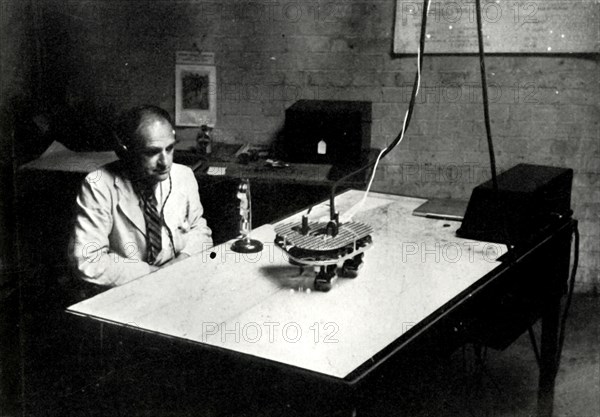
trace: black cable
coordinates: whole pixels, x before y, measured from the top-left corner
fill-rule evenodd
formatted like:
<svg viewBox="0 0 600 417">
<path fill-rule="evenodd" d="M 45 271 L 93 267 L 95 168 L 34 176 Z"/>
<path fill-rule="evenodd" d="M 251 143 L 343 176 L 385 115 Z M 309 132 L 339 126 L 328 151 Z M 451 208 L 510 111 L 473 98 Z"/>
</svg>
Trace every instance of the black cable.
<svg viewBox="0 0 600 417">
<path fill-rule="evenodd" d="M 478 41 L 480 69 L 482 88 L 483 104 L 486 133 L 490 162 L 490 166 L 494 190 L 497 192 L 498 188 L 496 169 L 496 165 L 490 123 L 487 85 L 484 55 L 484 51 L 482 30 L 481 13 L 480 0 L 476 0 L 476 9 L 477 25 Z"/>
<path fill-rule="evenodd" d="M 533 351 L 534 351 L 535 358 L 539 369 L 541 366 L 541 358 L 537 343 L 535 334 L 532 326 L 528 326 L 528 332 Z"/>
<path fill-rule="evenodd" d="M 580 238 L 578 228 L 576 225 L 573 231 L 575 238 L 573 264 L 569 280 L 569 285 L 567 294 L 567 298 L 561 319 L 560 320 L 558 342 L 557 356 L 555 361 L 556 365 L 555 372 L 558 372 L 560 364 L 566 331 L 566 322 L 568 317 L 568 313 L 570 308 L 574 291 L 574 286 L 576 279 L 576 274 L 578 266 L 579 256 L 579 240 Z M 539 367 L 541 365 L 541 357 L 537 345 L 535 335 L 531 326 L 528 329 L 532 347 Z"/>
<path fill-rule="evenodd" d="M 169 227 L 166 222 L 164 218 L 164 210 L 167 202 L 172 192 L 172 181 L 170 173 L 169 174 L 169 191 L 163 203 L 160 214 L 160 218 L 167 230 L 167 232 L 172 248 L 174 257 L 176 257 L 177 256 L 174 244 L 174 241 L 171 229 Z"/>
<path fill-rule="evenodd" d="M 573 231 L 575 237 L 574 246 L 574 253 L 573 262 L 566 301 L 559 329 L 559 338 L 556 362 L 557 365 L 555 370 L 557 373 L 559 368 L 564 344 L 566 323 L 574 291 L 574 288 L 579 259 L 579 243 L 580 237 L 578 227 L 576 224 Z"/>
<path fill-rule="evenodd" d="M 427 12 L 429 0 L 424 0 L 423 5 L 421 28 L 419 43 L 420 52 L 418 61 L 419 61 L 417 72 L 414 79 L 413 88 L 406 118 L 406 122 L 399 133 L 394 140 L 385 150 L 382 154 L 365 165 L 337 180 L 332 187 L 330 197 L 330 219 L 333 220 L 336 218 L 335 207 L 335 192 L 338 186 L 343 182 L 357 174 L 375 165 L 377 159 L 381 160 L 399 143 L 410 123 L 416 99 L 417 91 L 417 87 L 420 75 L 419 70 L 422 66 L 424 51 L 426 29 L 427 17 Z"/>
<path fill-rule="evenodd" d="M 509 254 L 511 249 L 511 239 L 508 230 L 508 220 L 505 212 L 500 205 L 499 186 L 498 188 L 497 173 L 495 155 L 492 137 L 489 109 L 489 104 L 484 50 L 480 0 L 476 0 L 476 13 L 480 70 L 484 116 L 484 122 L 485 124 L 491 175 L 492 179 L 493 193 L 497 206 L 500 207 L 500 220 L 503 224 L 501 229 L 504 236 L 504 243 L 506 244 Z M 507 260 L 512 263 L 514 256 L 507 256 Z"/>
</svg>

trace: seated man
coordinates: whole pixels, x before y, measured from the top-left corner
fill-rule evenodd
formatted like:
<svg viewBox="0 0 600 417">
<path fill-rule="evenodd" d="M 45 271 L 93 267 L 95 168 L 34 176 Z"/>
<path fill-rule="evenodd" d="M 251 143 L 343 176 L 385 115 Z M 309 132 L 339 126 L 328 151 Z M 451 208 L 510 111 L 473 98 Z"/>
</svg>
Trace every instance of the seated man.
<svg viewBox="0 0 600 417">
<path fill-rule="evenodd" d="M 172 122 L 167 112 L 155 106 L 143 106 L 131 110 L 122 117 L 117 129 L 117 154 L 120 160 L 102 167 L 86 176 L 76 201 L 76 215 L 69 256 L 77 275 L 82 279 L 92 283 L 107 286 L 117 286 L 154 271 L 159 268 L 171 264 L 212 246 L 211 232 L 205 221 L 194 174 L 188 167 L 173 163 L 173 153 L 176 140 Z"/>
</svg>

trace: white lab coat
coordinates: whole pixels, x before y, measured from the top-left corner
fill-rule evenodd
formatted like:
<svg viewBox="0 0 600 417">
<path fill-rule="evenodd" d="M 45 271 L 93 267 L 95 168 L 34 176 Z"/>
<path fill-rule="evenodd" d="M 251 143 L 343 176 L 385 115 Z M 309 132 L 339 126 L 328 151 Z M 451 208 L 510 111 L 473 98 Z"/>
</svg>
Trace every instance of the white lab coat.
<svg viewBox="0 0 600 417">
<path fill-rule="evenodd" d="M 77 275 L 82 279 L 95 284 L 113 286 L 120 285 L 149 273 L 151 266 L 147 263 L 146 236 L 146 227 L 141 202 L 134 190 L 131 182 L 122 175 L 124 165 L 120 160 L 88 174 L 82 184 L 76 203 L 76 217 L 69 248 L 69 257 Z M 183 165 L 173 164 L 170 172 L 172 188 L 169 196 L 169 180 L 162 181 L 158 186 L 156 192 L 159 210 L 164 205 L 164 224 L 162 230 L 162 249 L 157 257 L 155 265 L 161 265 L 183 252 L 191 255 L 212 247 L 211 231 L 202 215 L 203 211 L 198 192 L 198 185 L 191 169 Z M 171 230 L 174 247 L 172 247 L 166 225 Z"/>
</svg>

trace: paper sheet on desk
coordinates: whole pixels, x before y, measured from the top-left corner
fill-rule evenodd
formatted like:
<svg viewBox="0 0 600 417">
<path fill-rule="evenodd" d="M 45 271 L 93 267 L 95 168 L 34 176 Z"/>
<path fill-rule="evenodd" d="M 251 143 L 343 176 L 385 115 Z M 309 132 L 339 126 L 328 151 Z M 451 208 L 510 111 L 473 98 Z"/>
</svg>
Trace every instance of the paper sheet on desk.
<svg viewBox="0 0 600 417">
<path fill-rule="evenodd" d="M 391 204 L 386 198 L 378 197 L 372 194 L 366 194 L 366 200 L 364 191 L 356 191 L 355 200 L 344 201 L 341 205 L 338 201 L 340 199 L 336 196 L 336 209 L 340 215 L 340 221 L 343 223 L 351 221 L 355 214 L 370 211 Z M 317 219 L 320 222 L 327 222 L 330 220 L 329 209 L 329 203 L 327 202 L 324 204 L 319 205 L 317 210 L 313 210 L 313 216 L 321 215 Z M 419 201 L 420 199 L 414 197 L 414 200 Z M 410 197 L 406 197 L 407 199 L 411 199 Z"/>
<path fill-rule="evenodd" d="M 226 171 L 226 167 L 216 167 L 212 166 L 208 168 L 207 173 L 209 175 L 225 175 Z"/>
<path fill-rule="evenodd" d="M 70 150 L 59 142 L 54 141 L 42 155 L 37 159 L 23 165 L 19 168 L 31 169 L 48 170 L 86 173 L 91 172 L 106 164 L 114 161 L 118 159 L 117 155 L 113 151 L 93 152 L 75 152 Z"/>
</svg>

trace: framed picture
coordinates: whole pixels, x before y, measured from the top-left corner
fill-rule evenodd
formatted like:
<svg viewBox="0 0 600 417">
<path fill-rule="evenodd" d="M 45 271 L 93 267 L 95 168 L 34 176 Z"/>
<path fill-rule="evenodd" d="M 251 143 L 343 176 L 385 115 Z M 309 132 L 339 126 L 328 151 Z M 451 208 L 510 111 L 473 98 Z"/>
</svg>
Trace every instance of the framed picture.
<svg viewBox="0 0 600 417">
<path fill-rule="evenodd" d="M 197 126 L 204 125 L 214 126 L 216 122 L 216 106 L 217 98 L 216 67 L 211 65 L 176 64 L 176 106 L 175 113 L 177 126 Z"/>
</svg>

